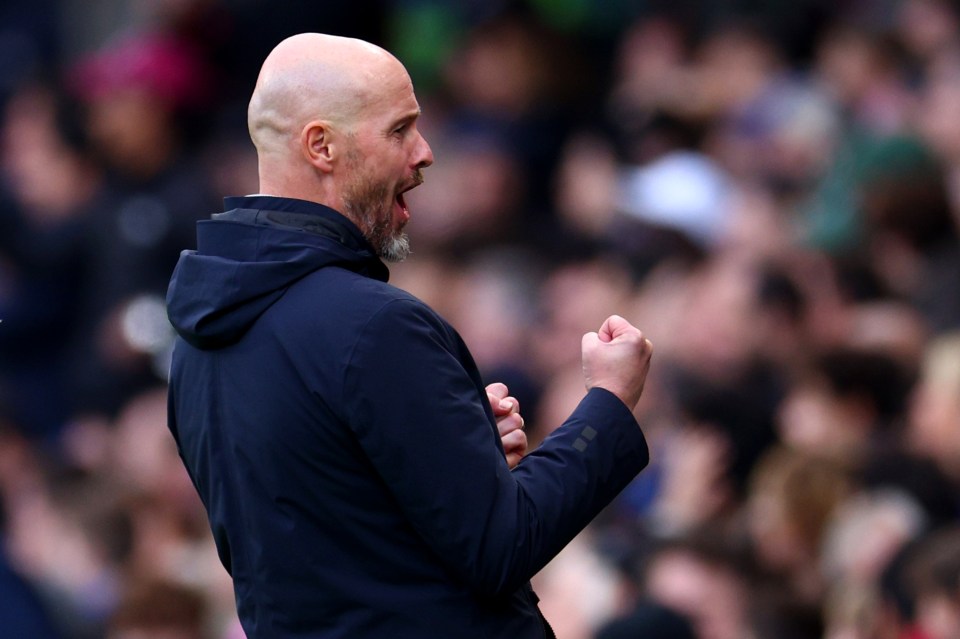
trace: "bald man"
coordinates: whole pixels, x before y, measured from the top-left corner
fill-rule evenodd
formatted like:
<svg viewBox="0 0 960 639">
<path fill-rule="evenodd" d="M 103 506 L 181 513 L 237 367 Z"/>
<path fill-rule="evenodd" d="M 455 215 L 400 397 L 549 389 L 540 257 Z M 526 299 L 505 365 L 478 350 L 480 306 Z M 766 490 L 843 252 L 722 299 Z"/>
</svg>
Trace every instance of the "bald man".
<svg viewBox="0 0 960 639">
<path fill-rule="evenodd" d="M 186 466 L 206 508 L 220 557 L 233 579 L 240 620 L 249 638 L 452 639 L 541 639 L 552 635 L 528 581 L 647 464 L 647 445 L 633 415 L 649 365 L 651 345 L 635 327 L 616 315 L 582 340 L 586 394 L 572 416 L 528 456 L 517 404 L 501 383 L 485 387 L 465 344 L 447 322 L 416 298 L 387 284 L 386 262 L 402 260 L 410 250 L 404 228 L 411 217 L 403 193 L 420 184 L 434 157 L 417 127 L 420 111 L 409 76 L 392 54 L 365 42 L 318 34 L 302 34 L 281 42 L 265 61 L 249 106 L 249 130 L 259 156 L 260 195 L 226 199 L 226 211 L 198 223 L 198 250 L 183 252 L 168 291 L 169 316 L 179 334 L 171 368 L 169 423 Z"/>
</svg>

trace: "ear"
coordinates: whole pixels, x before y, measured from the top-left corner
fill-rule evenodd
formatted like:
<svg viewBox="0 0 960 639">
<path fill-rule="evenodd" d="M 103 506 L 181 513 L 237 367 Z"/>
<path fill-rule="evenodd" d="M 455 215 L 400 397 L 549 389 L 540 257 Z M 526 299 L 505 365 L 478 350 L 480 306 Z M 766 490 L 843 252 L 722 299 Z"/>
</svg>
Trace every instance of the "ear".
<svg viewBox="0 0 960 639">
<path fill-rule="evenodd" d="M 332 171 L 339 145 L 334 143 L 334 134 L 329 122 L 317 120 L 307 123 L 301 131 L 300 140 L 300 149 L 309 163 L 321 171 L 327 173 Z"/>
</svg>

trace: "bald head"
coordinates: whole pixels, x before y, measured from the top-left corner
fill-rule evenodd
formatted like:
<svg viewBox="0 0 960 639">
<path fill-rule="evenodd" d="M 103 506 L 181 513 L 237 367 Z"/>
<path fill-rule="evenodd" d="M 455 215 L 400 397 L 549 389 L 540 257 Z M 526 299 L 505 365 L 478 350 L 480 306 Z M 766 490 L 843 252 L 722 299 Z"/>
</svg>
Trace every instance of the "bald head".
<svg viewBox="0 0 960 639">
<path fill-rule="evenodd" d="M 382 48 L 360 40 L 315 33 L 306 33 L 293 36 L 281 42 L 264 61 L 248 110 L 248 124 L 251 137 L 260 155 L 288 153 L 295 148 L 297 137 L 305 125 L 313 120 L 322 120 L 346 132 L 351 131 L 366 106 L 375 99 L 377 86 L 390 74 L 403 69 L 398 60 Z"/>
<path fill-rule="evenodd" d="M 423 181 L 421 170 L 433 163 L 432 151 L 416 126 L 420 111 L 409 75 L 397 59 L 377 46 L 358 40 L 319 34 L 300 34 L 282 41 L 265 60 L 248 108 L 249 131 L 258 153 L 260 193 L 321 203 L 351 219 L 384 259 L 401 259 L 407 250 L 402 229 L 410 215 L 403 194 Z"/>
</svg>

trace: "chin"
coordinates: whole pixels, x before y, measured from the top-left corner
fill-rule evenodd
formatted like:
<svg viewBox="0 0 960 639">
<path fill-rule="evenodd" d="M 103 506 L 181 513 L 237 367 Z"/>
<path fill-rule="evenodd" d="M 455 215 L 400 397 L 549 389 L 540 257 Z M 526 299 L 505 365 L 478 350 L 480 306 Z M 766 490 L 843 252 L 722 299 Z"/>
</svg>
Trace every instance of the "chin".
<svg viewBox="0 0 960 639">
<path fill-rule="evenodd" d="M 398 263 L 403 261 L 408 257 L 411 252 L 408 235 L 399 233 L 386 242 L 380 251 L 380 257 L 385 261 L 391 263 Z"/>
</svg>

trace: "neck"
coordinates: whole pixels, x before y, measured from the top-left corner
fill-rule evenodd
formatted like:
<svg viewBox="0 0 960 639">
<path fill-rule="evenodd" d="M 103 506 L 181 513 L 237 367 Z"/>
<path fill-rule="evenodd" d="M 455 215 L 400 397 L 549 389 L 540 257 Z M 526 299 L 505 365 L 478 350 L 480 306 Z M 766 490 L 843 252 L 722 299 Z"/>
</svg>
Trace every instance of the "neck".
<svg viewBox="0 0 960 639">
<path fill-rule="evenodd" d="M 315 176 L 292 176 L 282 171 L 265 168 L 261 165 L 258 193 L 304 200 L 324 205 L 342 214 L 344 210 L 342 199 L 333 187 L 329 180 L 317 180 Z"/>
</svg>

